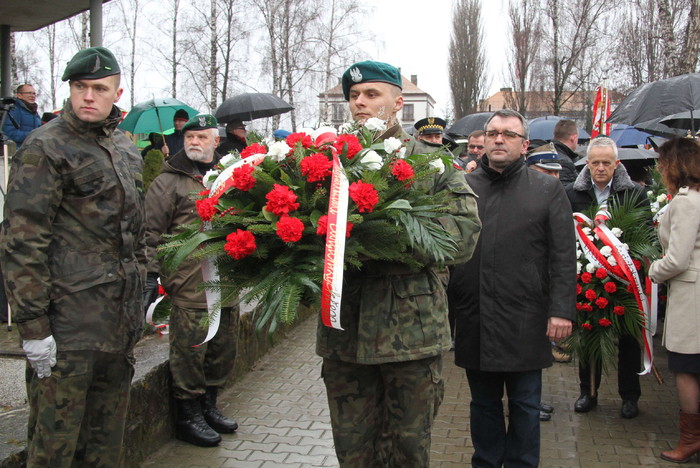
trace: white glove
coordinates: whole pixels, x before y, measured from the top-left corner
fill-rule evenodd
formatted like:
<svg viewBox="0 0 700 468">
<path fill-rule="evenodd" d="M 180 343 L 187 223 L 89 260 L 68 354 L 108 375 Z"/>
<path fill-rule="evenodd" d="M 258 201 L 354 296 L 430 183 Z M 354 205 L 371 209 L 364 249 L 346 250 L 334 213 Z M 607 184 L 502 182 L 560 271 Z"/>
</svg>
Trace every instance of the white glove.
<svg viewBox="0 0 700 468">
<path fill-rule="evenodd" d="M 23 340 L 22 345 L 24 351 L 30 364 L 35 371 L 40 379 L 51 375 L 51 367 L 56 366 L 56 361 L 57 345 L 52 335 L 41 340 Z"/>
</svg>

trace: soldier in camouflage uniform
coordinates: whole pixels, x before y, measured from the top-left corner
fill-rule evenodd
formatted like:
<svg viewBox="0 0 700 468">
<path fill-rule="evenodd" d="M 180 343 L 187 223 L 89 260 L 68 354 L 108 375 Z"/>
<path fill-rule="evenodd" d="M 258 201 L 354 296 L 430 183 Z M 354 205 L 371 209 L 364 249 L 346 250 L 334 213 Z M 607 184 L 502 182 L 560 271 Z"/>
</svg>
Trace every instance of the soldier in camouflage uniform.
<svg viewBox="0 0 700 468">
<path fill-rule="evenodd" d="M 400 264 L 367 260 L 360 271 L 347 271 L 345 275 L 341 309 L 341 331 L 326 327 L 319 321 L 316 352 L 323 358 L 322 374 L 327 390 L 336 453 L 342 467 L 429 467 L 432 423 L 443 398 L 442 356 L 451 346 L 450 328 L 448 324 L 445 269 L 429 264 L 417 272 Z M 406 142 L 408 155 L 435 151 L 404 133 L 395 115 L 403 106 L 400 73 L 394 66 L 377 62 L 361 62 L 350 67 L 343 76 L 343 89 L 354 119 L 361 122 L 375 116 L 387 120 L 389 128 L 380 138 L 397 137 Z M 480 227 L 476 209 L 476 200 L 463 175 L 450 166 L 441 174 L 436 176 L 433 185 L 421 188 L 431 192 L 446 190 L 451 193 L 450 213 L 457 218 L 442 219 L 445 229 L 453 235 L 458 247 L 454 262 L 462 262 L 469 258 L 477 240 Z"/>
<path fill-rule="evenodd" d="M 234 365 L 238 330 L 238 308 L 222 307 L 218 332 L 212 340 L 200 346 L 208 330 L 201 325 L 201 320 L 208 315 L 205 292 L 198 287 L 204 282 L 199 261 L 183 263 L 173 272 L 163 271 L 155 248 L 164 242 L 162 235 L 176 233 L 182 225 L 195 223 L 198 219 L 193 195 L 203 190 L 202 176 L 220 161 L 215 149 L 219 141 L 216 119 L 210 115 L 196 115 L 183 126 L 184 148 L 164 163 L 161 174 L 151 184 L 146 196 L 148 277 L 145 300 L 150 302 L 159 274 L 165 290 L 170 296 L 172 305 L 170 324 L 170 369 L 178 413 L 176 424 L 176 437 L 195 445 L 206 446 L 217 445 L 221 440 L 219 433 L 233 433 L 238 427 L 237 423 L 223 415 L 216 407 L 217 393 L 224 385 Z"/>
<path fill-rule="evenodd" d="M 142 159 L 131 141 L 116 128 L 122 113 L 114 104 L 121 95 L 119 65 L 109 50 L 99 47 L 79 51 L 68 64 L 62 78 L 70 81 L 70 97 L 60 117 L 32 132 L 13 159 L 2 227 L 1 259 L 7 293 L 27 357 L 27 385 L 30 408 L 28 432 L 28 467 L 118 467 L 134 363 L 132 351 L 143 330 L 142 292 L 145 276 Z"/>
</svg>

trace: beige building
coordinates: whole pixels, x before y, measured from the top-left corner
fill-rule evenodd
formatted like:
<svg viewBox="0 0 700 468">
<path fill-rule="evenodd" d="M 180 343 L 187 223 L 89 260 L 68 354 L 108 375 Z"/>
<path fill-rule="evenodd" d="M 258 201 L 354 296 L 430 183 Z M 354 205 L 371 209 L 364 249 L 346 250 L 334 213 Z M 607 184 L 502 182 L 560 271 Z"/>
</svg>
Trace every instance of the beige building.
<svg viewBox="0 0 700 468">
<path fill-rule="evenodd" d="M 426 117 L 435 116 L 434 112 L 435 100 L 426 92 L 420 89 L 417 85 L 417 75 L 412 75 L 410 80 L 402 75 L 402 82 L 404 102 L 404 107 L 398 116 L 403 126 L 412 125 L 417 121 Z M 344 98 L 341 83 L 323 93 L 318 95 L 319 101 L 319 121 L 329 123 L 334 126 L 338 126 L 344 122 L 350 121 L 351 119 L 347 103 Z"/>
</svg>

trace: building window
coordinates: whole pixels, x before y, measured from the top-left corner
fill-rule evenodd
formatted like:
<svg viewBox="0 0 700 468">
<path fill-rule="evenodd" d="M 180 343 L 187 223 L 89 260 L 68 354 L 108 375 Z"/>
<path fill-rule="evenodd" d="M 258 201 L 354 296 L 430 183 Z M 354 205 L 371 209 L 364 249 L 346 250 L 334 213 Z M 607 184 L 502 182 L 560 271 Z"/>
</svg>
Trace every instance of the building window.
<svg viewBox="0 0 700 468">
<path fill-rule="evenodd" d="M 404 104 L 403 109 L 403 116 L 402 120 L 407 121 L 413 121 L 414 119 L 414 104 Z"/>
<path fill-rule="evenodd" d="M 343 121 L 344 119 L 344 110 L 345 104 L 333 104 L 332 107 L 332 121 Z"/>
</svg>

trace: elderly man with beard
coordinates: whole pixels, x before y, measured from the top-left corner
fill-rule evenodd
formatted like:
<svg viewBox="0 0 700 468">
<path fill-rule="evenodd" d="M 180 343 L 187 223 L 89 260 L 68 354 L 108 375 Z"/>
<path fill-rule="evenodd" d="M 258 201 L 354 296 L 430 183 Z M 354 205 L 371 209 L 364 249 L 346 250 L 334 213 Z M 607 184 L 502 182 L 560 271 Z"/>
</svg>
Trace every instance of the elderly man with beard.
<svg viewBox="0 0 700 468">
<path fill-rule="evenodd" d="M 188 121 L 183 128 L 184 148 L 165 162 L 161 173 L 150 186 L 146 196 L 148 277 L 144 294 L 144 302 L 148 305 L 154 297 L 160 276 L 163 288 L 170 297 L 172 306 L 170 321 L 170 369 L 177 406 L 176 437 L 192 444 L 202 446 L 215 446 L 221 441 L 220 433 L 233 433 L 238 427 L 237 423 L 223 415 L 216 407 L 217 393 L 224 385 L 235 361 L 238 329 L 238 308 L 226 307 L 221 308 L 220 326 L 214 338 L 205 344 L 198 346 L 205 339 L 206 331 L 200 324 L 208 309 L 205 293 L 197 287 L 204 282 L 199 262 L 182 263 L 175 271 L 164 271 L 155 251 L 163 241 L 162 235 L 176 233 L 181 225 L 190 224 L 199 220 L 192 194 L 203 190 L 202 177 L 221 159 L 215 150 L 219 142 L 217 120 L 211 115 L 200 114 Z"/>
</svg>

